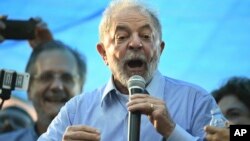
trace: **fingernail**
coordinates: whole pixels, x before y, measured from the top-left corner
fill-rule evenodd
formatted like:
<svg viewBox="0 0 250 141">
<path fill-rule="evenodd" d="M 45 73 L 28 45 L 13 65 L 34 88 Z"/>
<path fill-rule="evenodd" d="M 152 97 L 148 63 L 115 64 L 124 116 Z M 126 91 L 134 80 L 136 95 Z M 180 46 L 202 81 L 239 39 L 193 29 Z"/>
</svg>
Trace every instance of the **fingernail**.
<svg viewBox="0 0 250 141">
<path fill-rule="evenodd" d="M 207 126 L 204 126 L 203 129 L 206 130 Z"/>
</svg>

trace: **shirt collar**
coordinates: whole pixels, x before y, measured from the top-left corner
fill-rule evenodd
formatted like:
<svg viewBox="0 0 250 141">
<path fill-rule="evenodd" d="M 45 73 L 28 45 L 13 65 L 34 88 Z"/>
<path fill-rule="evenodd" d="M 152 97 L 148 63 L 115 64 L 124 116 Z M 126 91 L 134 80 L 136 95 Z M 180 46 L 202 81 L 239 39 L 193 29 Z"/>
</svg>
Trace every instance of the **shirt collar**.
<svg viewBox="0 0 250 141">
<path fill-rule="evenodd" d="M 152 95 L 158 97 L 162 97 L 164 93 L 164 87 L 165 83 L 164 78 L 161 73 L 157 70 L 156 70 L 151 81 L 150 82 L 147 86 L 146 89 L 150 95 Z M 106 85 L 102 95 L 101 101 L 103 101 L 105 97 L 109 94 L 111 94 L 111 91 L 114 91 L 119 92 L 116 88 L 113 81 L 112 76 L 111 76 L 107 84 Z"/>
<path fill-rule="evenodd" d="M 156 70 L 152 79 L 149 84 L 148 84 L 146 88 L 147 92 L 151 95 L 162 99 L 162 98 L 164 94 L 164 88 L 165 84 L 164 77 L 158 70 Z"/>
<path fill-rule="evenodd" d="M 101 101 L 103 101 L 104 98 L 112 91 L 116 90 L 115 86 L 113 82 L 112 76 L 111 76 L 107 84 L 106 85 L 102 95 Z"/>
</svg>

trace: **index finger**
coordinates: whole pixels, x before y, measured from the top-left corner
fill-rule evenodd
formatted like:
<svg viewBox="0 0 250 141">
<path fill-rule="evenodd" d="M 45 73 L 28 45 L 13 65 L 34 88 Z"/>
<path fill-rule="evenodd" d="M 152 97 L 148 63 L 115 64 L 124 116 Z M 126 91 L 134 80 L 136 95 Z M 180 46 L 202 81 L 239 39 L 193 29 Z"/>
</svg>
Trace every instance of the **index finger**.
<svg viewBox="0 0 250 141">
<path fill-rule="evenodd" d="M 0 15 L 0 19 L 6 19 L 7 17 L 7 15 Z"/>
<path fill-rule="evenodd" d="M 74 126 L 70 126 L 66 129 L 69 131 L 83 131 L 91 133 L 100 133 L 98 129 L 88 126 L 80 125 L 72 125 Z"/>
<path fill-rule="evenodd" d="M 150 97 L 150 95 L 149 95 L 145 93 L 145 94 L 140 93 L 136 93 L 130 96 L 131 99 L 139 98 L 143 98 Z"/>
</svg>

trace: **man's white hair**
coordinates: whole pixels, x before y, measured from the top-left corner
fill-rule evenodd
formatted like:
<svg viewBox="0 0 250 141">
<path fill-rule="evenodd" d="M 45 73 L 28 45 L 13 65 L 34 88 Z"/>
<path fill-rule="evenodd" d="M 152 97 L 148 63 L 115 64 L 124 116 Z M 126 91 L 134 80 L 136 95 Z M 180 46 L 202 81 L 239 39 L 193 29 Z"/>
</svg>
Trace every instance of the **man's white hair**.
<svg viewBox="0 0 250 141">
<path fill-rule="evenodd" d="M 136 0 L 113 0 L 110 4 L 105 10 L 102 17 L 99 27 L 99 37 L 101 42 L 105 41 L 104 40 L 105 34 L 110 32 L 110 27 L 111 29 L 113 16 L 116 13 L 121 11 L 125 8 L 134 8 L 136 9 L 142 14 L 149 17 L 151 19 L 153 28 L 153 36 L 156 40 L 156 45 L 160 45 L 159 44 L 162 40 L 162 31 L 160 22 L 154 11 L 148 7 L 147 7 L 145 3 L 142 3 L 142 1 Z"/>
</svg>

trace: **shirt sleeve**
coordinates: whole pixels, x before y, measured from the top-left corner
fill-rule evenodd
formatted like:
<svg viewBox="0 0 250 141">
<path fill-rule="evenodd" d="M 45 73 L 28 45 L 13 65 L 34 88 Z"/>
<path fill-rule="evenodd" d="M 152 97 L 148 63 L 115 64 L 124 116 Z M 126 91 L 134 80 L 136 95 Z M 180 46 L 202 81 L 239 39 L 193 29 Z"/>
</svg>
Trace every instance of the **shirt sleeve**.
<svg viewBox="0 0 250 141">
<path fill-rule="evenodd" d="M 38 139 L 38 141 L 55 141 L 62 140 L 63 135 L 65 131 L 68 126 L 72 125 L 71 119 L 74 117 L 75 113 L 73 109 L 74 106 L 77 106 L 73 103 L 76 103 L 74 99 L 75 98 L 73 98 L 63 106 L 58 114 L 53 120 L 49 126 L 46 132 L 41 135 Z"/>
<path fill-rule="evenodd" d="M 176 124 L 175 128 L 171 134 L 168 138 L 167 141 L 198 141 L 199 139 L 199 137 L 195 137 L 191 135 L 188 133 L 177 124 Z"/>
<path fill-rule="evenodd" d="M 195 109 L 193 115 L 192 124 L 191 122 L 192 127 L 191 130 L 192 134 L 200 137 L 199 141 L 200 140 L 204 140 L 205 134 L 206 134 L 204 130 L 204 126 L 209 124 L 209 123 L 211 119 L 211 115 L 210 113 L 211 109 L 213 109 L 218 106 L 215 101 L 213 97 L 209 94 L 208 95 L 204 95 L 204 96 L 200 98 L 195 101 Z"/>
<path fill-rule="evenodd" d="M 204 126 L 208 124 L 211 119 L 210 110 L 217 106 L 216 102 L 215 101 L 211 95 L 207 94 L 197 94 L 195 98 L 191 98 L 194 99 L 193 104 L 194 109 L 190 112 L 192 119 L 190 125 L 191 123 L 190 129 L 188 130 L 183 129 L 180 125 L 176 124 L 176 126 L 174 130 L 171 135 L 167 138 L 167 141 L 203 141 L 205 140 L 204 135 L 205 137 L 205 132 L 203 129 Z"/>
</svg>

